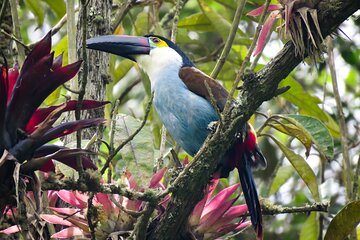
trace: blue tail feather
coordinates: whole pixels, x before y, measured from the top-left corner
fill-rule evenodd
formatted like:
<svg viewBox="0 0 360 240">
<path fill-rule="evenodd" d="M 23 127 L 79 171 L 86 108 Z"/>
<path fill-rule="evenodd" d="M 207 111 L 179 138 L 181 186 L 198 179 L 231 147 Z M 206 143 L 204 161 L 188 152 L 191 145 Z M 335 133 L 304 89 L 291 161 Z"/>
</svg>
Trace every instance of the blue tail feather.
<svg viewBox="0 0 360 240">
<path fill-rule="evenodd" d="M 252 175 L 250 153 L 245 151 L 242 155 L 242 159 L 238 163 L 237 169 L 238 169 L 240 180 L 242 188 L 246 203 L 248 207 L 251 219 L 252 224 L 254 228 L 257 233 L 257 239 L 262 239 L 262 217 L 260 204 L 256 188 L 254 179 Z"/>
</svg>

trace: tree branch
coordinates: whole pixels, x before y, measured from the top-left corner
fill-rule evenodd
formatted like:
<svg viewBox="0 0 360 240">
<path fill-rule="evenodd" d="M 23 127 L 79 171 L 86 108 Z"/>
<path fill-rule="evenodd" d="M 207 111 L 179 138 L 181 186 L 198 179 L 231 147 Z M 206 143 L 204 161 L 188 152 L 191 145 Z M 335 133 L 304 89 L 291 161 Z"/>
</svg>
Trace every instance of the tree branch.
<svg viewBox="0 0 360 240">
<path fill-rule="evenodd" d="M 92 177 L 85 172 L 84 173 L 85 178 L 81 178 L 76 181 L 72 180 L 57 181 L 45 180 L 41 186 L 42 190 L 65 190 L 86 192 L 93 193 L 117 194 L 125 197 L 131 200 L 138 200 L 150 202 L 156 202 L 159 198 L 163 197 L 162 191 L 159 193 L 153 190 L 149 190 L 144 192 L 138 192 L 130 190 L 124 187 L 118 185 L 108 184 L 101 184 L 98 178 L 90 178 Z"/>
<path fill-rule="evenodd" d="M 262 203 L 262 214 L 265 215 L 271 215 L 288 214 L 299 213 L 320 212 L 327 212 L 330 204 L 329 205 L 329 202 L 320 203 L 322 202 L 317 202 L 310 205 L 306 205 L 297 207 L 286 207 L 279 205 L 275 205 L 271 204 L 271 205 L 267 204 L 263 205 Z M 250 216 L 248 213 L 239 216 L 240 218 L 243 217 Z"/>
<path fill-rule="evenodd" d="M 292 42 L 288 42 L 272 61 L 269 62 L 262 70 L 255 74 L 247 77 L 240 94 L 236 106 L 225 113 L 224 124 L 219 127 L 207 140 L 204 145 L 196 155 L 194 159 L 184 170 L 173 183 L 173 190 L 172 199 L 167 210 L 163 215 L 149 239 L 174 239 L 174 236 L 181 236 L 181 233 L 186 224 L 189 215 L 196 204 L 203 197 L 201 193 L 207 184 L 209 179 L 222 155 L 233 142 L 233 137 L 239 126 L 243 126 L 250 117 L 263 102 L 269 100 L 275 95 L 279 83 L 283 79 L 302 61 L 301 57 L 296 56 L 294 46 Z M 324 0 L 317 6 L 320 25 L 322 29 L 323 36 L 327 36 L 337 28 L 339 24 L 360 8 L 360 1 L 346 0 Z"/>
</svg>

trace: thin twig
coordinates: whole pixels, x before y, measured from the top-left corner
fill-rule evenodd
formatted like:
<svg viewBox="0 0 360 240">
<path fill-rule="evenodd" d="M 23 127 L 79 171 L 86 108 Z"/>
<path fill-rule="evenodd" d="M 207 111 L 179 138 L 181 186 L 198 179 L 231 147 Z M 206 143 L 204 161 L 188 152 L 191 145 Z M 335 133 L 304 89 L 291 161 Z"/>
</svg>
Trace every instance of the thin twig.
<svg viewBox="0 0 360 240">
<path fill-rule="evenodd" d="M 120 105 L 120 101 L 121 100 L 117 99 L 114 104 L 112 109 L 110 113 L 110 117 L 111 121 L 110 126 L 110 132 L 109 147 L 109 155 L 112 155 L 114 151 L 114 145 L 115 133 L 116 127 L 115 129 L 116 123 L 116 118 L 115 120 L 116 114 Z M 112 168 L 108 169 L 108 180 L 107 178 L 108 183 L 110 183 L 112 179 L 111 180 L 112 174 Z"/>
<path fill-rule="evenodd" d="M 304 213 L 306 214 L 310 212 L 328 212 L 328 209 L 330 205 L 329 202 L 321 203 L 317 202 L 310 205 L 308 205 L 297 207 L 285 207 L 280 205 L 276 205 L 262 204 L 262 215 L 272 215 L 287 214 L 300 213 Z M 249 212 L 245 214 L 239 215 L 240 219 L 242 217 L 249 216 Z"/>
<path fill-rule="evenodd" d="M 23 41 L 22 40 L 20 30 L 20 26 L 17 9 L 17 1 L 15 0 L 9 0 L 11 11 L 12 18 L 13 24 L 13 30 L 14 36 L 20 41 L 16 41 L 16 43 L 18 54 L 18 62 L 21 67 L 25 59 L 25 53 L 24 46 L 19 43 Z"/>
<path fill-rule="evenodd" d="M 75 10 L 75 1 L 73 0 L 67 0 L 66 3 L 67 7 L 66 8 L 67 23 L 66 26 L 68 38 L 68 62 L 71 63 L 75 62 L 77 59 L 76 35 L 76 31 Z M 75 76 L 71 82 L 71 87 L 69 87 L 75 91 L 78 91 L 79 87 L 78 82 L 78 78 L 76 74 Z M 75 99 L 76 98 L 76 94 L 72 92 L 70 92 L 71 94 L 71 98 Z M 81 45 L 84 46 L 86 45 Z"/>
<path fill-rule="evenodd" d="M 225 45 L 226 44 L 222 42 L 222 43 L 219 44 L 218 47 L 209 54 L 206 55 L 202 57 L 200 57 L 192 61 L 195 63 L 195 64 L 205 62 L 212 61 L 218 59 L 218 55 L 221 51 Z"/>
<path fill-rule="evenodd" d="M 172 40 L 175 44 L 177 32 L 177 24 L 179 20 L 179 16 L 182 8 L 183 8 L 184 4 L 184 1 L 182 0 L 177 0 L 176 7 L 173 19 L 173 21 L 171 33 L 171 42 Z"/>
<path fill-rule="evenodd" d="M 341 98 L 339 92 L 335 67 L 332 39 L 329 36 L 326 41 L 327 48 L 328 52 L 328 57 L 327 62 L 329 66 L 330 71 L 332 80 L 333 91 L 336 103 L 337 110 L 337 114 L 339 119 L 341 136 L 341 140 L 343 159 L 343 178 L 346 191 L 347 200 L 349 201 L 352 200 L 351 177 L 352 173 L 351 172 L 351 167 L 350 162 L 348 142 L 347 138 L 348 134 L 348 131 L 343 110 L 342 105 Z"/>
<path fill-rule="evenodd" d="M 112 155 L 114 151 L 114 142 L 115 130 L 115 126 L 116 122 L 114 118 L 115 117 L 119 107 L 125 97 L 140 81 L 141 83 L 141 79 L 139 77 L 138 79 L 129 85 L 122 93 L 115 102 L 115 103 L 112 108 L 110 114 L 111 123 L 110 126 L 110 134 L 109 151 L 109 155 Z M 111 169 L 109 169 L 108 174 L 108 182 L 110 182 L 112 173 Z"/>
<path fill-rule="evenodd" d="M 161 132 L 161 139 L 160 143 L 159 156 L 156 160 L 154 168 L 155 168 L 154 171 L 155 172 L 162 168 L 164 155 L 165 153 L 166 145 L 167 135 L 167 131 L 164 125 L 162 125 Z"/>
<path fill-rule="evenodd" d="M 204 84 L 206 88 L 208 93 L 209 93 L 210 101 L 211 104 L 215 110 L 218 116 L 219 120 L 219 124 L 221 125 L 222 123 L 221 116 L 221 112 L 218 106 L 217 107 L 217 103 L 212 91 L 212 90 L 209 85 L 207 81 L 204 81 Z"/>
<path fill-rule="evenodd" d="M 104 173 L 109 166 L 110 163 L 117 153 L 130 141 L 138 134 L 145 125 L 146 122 L 150 111 L 153 99 L 154 94 L 152 92 L 151 98 L 148 104 L 146 109 L 144 118 L 139 128 L 127 138 L 127 139 L 120 143 L 120 145 L 114 150 L 112 154 L 110 154 L 105 163 L 103 167 L 100 172 L 102 176 Z"/>
<path fill-rule="evenodd" d="M 141 82 L 141 78 L 139 78 L 137 79 L 125 88 L 124 90 L 118 98 L 120 104 L 121 103 L 122 103 L 124 99 L 127 95 L 137 84 Z"/>
<path fill-rule="evenodd" d="M 234 20 L 232 24 L 230 32 L 225 44 L 224 48 L 210 76 L 215 79 L 217 77 L 225 63 L 226 59 L 227 58 L 230 51 L 237 32 L 240 21 L 242 14 L 246 1 L 247 0 L 240 0 L 240 2 L 236 5 L 238 5 L 235 13 Z"/>
<path fill-rule="evenodd" d="M 115 16 L 114 20 L 111 24 L 111 31 L 114 32 L 116 28 L 122 21 L 125 16 L 129 11 L 136 3 L 136 0 L 128 0 L 126 4 L 121 8 L 118 11 L 117 9 L 118 14 Z"/>
<path fill-rule="evenodd" d="M 110 194 L 109 197 L 113 204 L 122 211 L 135 218 L 137 218 L 141 216 L 144 212 L 145 211 L 136 211 L 130 210 L 126 208 L 122 205 L 119 202 L 119 201 L 115 199 L 113 194 Z"/>
<path fill-rule="evenodd" d="M 6 32 L 6 31 L 2 29 L 0 30 L 1 32 L 2 33 L 9 38 L 13 40 L 24 47 L 27 51 L 28 51 L 32 50 L 24 43 L 15 36 Z"/>
<path fill-rule="evenodd" d="M 358 190 L 359 184 L 358 186 L 360 171 L 360 155 L 359 155 L 356 168 L 354 177 L 353 190 L 353 198 L 354 200 L 358 200 Z"/>
<path fill-rule="evenodd" d="M 160 22 L 160 26 L 164 29 L 166 29 L 171 28 L 168 26 L 172 19 L 174 18 L 177 7 L 177 5 L 176 5 L 168 11 L 167 12 L 162 18 Z M 187 0 L 182 0 L 183 7 L 188 1 L 189 0 Z"/>
<path fill-rule="evenodd" d="M 95 226 L 92 220 L 94 218 L 96 218 L 96 213 L 97 209 L 93 206 L 93 203 L 94 193 L 89 193 L 88 204 L 88 210 L 86 214 L 87 219 L 91 237 L 92 240 L 96 240 L 95 231 Z"/>
<path fill-rule="evenodd" d="M 70 92 L 75 94 L 79 94 L 79 91 L 76 91 L 67 86 L 66 85 L 66 84 L 61 85 L 65 88 L 64 89 Z"/>
<path fill-rule="evenodd" d="M 176 43 L 177 28 L 177 24 L 179 20 L 179 17 L 181 10 L 184 6 L 187 1 L 182 0 L 178 0 L 176 4 L 176 5 L 173 17 L 173 22 L 171 32 L 171 38 L 170 38 L 172 42 Z M 159 157 L 160 158 L 156 159 L 155 166 L 155 171 L 158 171 L 161 167 L 163 163 L 163 159 L 165 150 L 167 135 L 167 131 L 164 125 L 163 125 L 161 129 L 161 133 L 160 152 Z"/>
<path fill-rule="evenodd" d="M 65 14 L 55 25 L 51 30 L 51 35 L 53 36 L 60 31 L 60 30 L 65 24 L 66 22 L 67 24 L 67 14 Z M 30 49 L 32 49 L 38 42 L 39 41 L 32 43 L 26 46 Z M 79 7 L 75 7 L 74 12 L 74 13 L 79 11 Z"/>
<path fill-rule="evenodd" d="M 246 228 L 243 228 L 235 233 L 226 237 L 226 238 L 223 239 L 225 240 L 227 240 L 238 239 L 234 237 L 236 237 L 240 235 L 240 234 L 244 232 L 249 228 L 251 228 L 251 225 L 248 226 L 244 227 Z"/>
<path fill-rule="evenodd" d="M 154 211 L 156 206 L 157 206 L 157 202 L 148 202 L 146 205 L 146 206 L 143 213 L 139 218 L 137 222 L 131 235 L 135 235 L 137 240 L 145 240 L 148 227 L 151 216 Z M 130 240 L 132 236 L 130 236 Z"/>
<path fill-rule="evenodd" d="M 5 11 L 7 0 L 3 0 L 2 5 L 0 11 L 0 23 L 2 23 L 3 19 L 3 18 L 5 15 Z"/>
<path fill-rule="evenodd" d="M 250 60 L 250 58 L 255 48 L 260 32 L 262 24 L 263 23 L 265 19 L 265 15 L 267 14 L 267 10 L 269 6 L 270 0 L 266 0 L 263 12 L 260 18 L 259 23 L 256 29 L 253 39 L 246 56 L 243 61 L 237 74 L 231 90 L 230 91 L 229 95 L 224 108 L 224 113 L 226 114 L 229 110 L 231 105 L 232 99 L 240 81 L 243 77 L 246 66 Z"/>
</svg>

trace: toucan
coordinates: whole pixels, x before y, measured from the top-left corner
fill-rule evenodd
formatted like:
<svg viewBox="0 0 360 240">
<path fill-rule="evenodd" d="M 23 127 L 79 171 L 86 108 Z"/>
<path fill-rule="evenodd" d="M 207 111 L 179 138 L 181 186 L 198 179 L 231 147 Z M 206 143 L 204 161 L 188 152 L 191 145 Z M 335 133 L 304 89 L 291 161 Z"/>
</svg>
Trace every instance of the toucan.
<svg viewBox="0 0 360 240">
<path fill-rule="evenodd" d="M 86 43 L 87 48 L 115 54 L 135 61 L 139 66 L 149 77 L 154 95 L 154 104 L 157 112 L 165 127 L 177 143 L 189 154 L 193 156 L 198 152 L 211 130 L 208 125 L 219 119 L 216 107 L 222 112 L 228 97 L 228 91 L 218 82 L 197 68 L 189 58 L 176 44 L 164 37 L 155 35 L 136 36 L 118 35 L 106 35 L 88 39 Z M 228 177 L 230 171 L 237 167 L 245 200 L 249 210 L 252 224 L 256 232 L 258 239 L 262 239 L 262 218 L 259 200 L 251 168 L 260 166 L 265 168 L 266 160 L 258 146 L 255 132 L 252 126 L 248 123 L 234 136 L 235 142 L 224 155 L 215 171 L 219 177 Z M 210 91 L 216 102 L 216 106 L 212 105 L 211 98 Z M 206 82 L 210 90 L 206 87 Z"/>
</svg>

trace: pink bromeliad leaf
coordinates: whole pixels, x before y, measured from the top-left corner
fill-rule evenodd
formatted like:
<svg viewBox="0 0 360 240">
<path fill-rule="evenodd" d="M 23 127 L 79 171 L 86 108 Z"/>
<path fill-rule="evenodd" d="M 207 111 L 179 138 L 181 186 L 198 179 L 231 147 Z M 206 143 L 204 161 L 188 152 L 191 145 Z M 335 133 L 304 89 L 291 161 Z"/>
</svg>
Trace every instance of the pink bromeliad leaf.
<svg viewBox="0 0 360 240">
<path fill-rule="evenodd" d="M 21 231 L 21 230 L 17 225 L 13 225 L 15 226 L 12 226 L 0 231 L 0 233 L 9 234 L 15 233 Z"/>
<path fill-rule="evenodd" d="M 7 103 L 10 99 L 11 93 L 14 87 L 16 81 L 19 75 L 19 68 L 18 64 L 15 64 L 14 67 L 9 69 L 8 71 L 7 94 Z"/>
<path fill-rule="evenodd" d="M 212 234 L 211 238 L 214 239 L 218 238 L 219 237 L 223 236 L 228 233 L 233 231 L 237 231 L 242 230 L 247 227 L 251 226 L 251 221 L 248 221 L 244 222 L 240 221 L 239 223 L 231 223 L 224 225 L 218 229 L 217 229 L 215 233 Z"/>
<path fill-rule="evenodd" d="M 34 112 L 26 126 L 25 132 L 30 133 L 31 133 L 36 129 L 37 125 L 44 121 L 49 114 L 56 109 L 62 105 L 58 105 L 56 106 L 52 106 L 45 108 L 39 108 Z M 89 109 L 93 109 L 101 107 L 108 103 L 109 102 L 102 102 L 91 100 L 84 100 L 82 103 L 81 108 L 82 110 Z M 77 101 L 73 100 L 72 100 L 65 103 L 65 107 L 62 110 L 62 112 L 68 111 L 72 111 L 76 109 Z"/>
<path fill-rule="evenodd" d="M 75 192 L 65 190 L 61 190 L 57 192 L 58 196 L 64 201 L 75 207 L 80 208 L 78 209 L 83 209 L 87 207 L 87 199 L 85 202 L 84 199 L 79 198 Z"/>
<path fill-rule="evenodd" d="M 206 194 L 201 201 L 197 203 L 197 204 L 193 210 L 191 215 L 189 221 L 192 226 L 198 225 L 200 223 L 200 219 L 202 215 L 205 205 L 210 199 L 212 194 L 216 188 L 218 184 L 219 180 L 219 178 L 215 178 L 217 179 L 213 179 L 207 188 Z"/>
<path fill-rule="evenodd" d="M 265 22 L 261 30 L 257 44 L 256 48 L 253 54 L 253 56 L 255 56 L 259 54 L 263 49 L 265 45 L 266 41 L 266 38 L 274 23 L 279 13 L 278 11 L 273 11 L 269 16 Z"/>
<path fill-rule="evenodd" d="M 92 154 L 92 152 L 87 152 L 89 151 L 83 150 L 79 151 L 79 149 L 71 149 L 75 153 L 73 154 L 62 154 L 64 155 L 59 154 L 55 156 L 54 156 L 44 164 L 43 164 L 39 170 L 43 171 L 44 172 L 54 171 L 55 170 L 55 166 L 53 160 L 56 160 L 67 165 L 68 166 L 76 170 L 79 170 L 77 164 L 77 155 L 81 155 L 81 159 L 83 168 L 86 169 L 92 169 L 96 170 L 97 168 L 90 158 L 83 154 Z M 54 153 L 60 150 L 66 149 L 71 150 L 62 146 L 54 145 L 48 144 L 50 145 L 44 145 L 36 149 L 33 156 L 33 159 L 29 160 L 30 161 L 36 160 L 36 158 L 40 158 Z"/>
<path fill-rule="evenodd" d="M 97 169 L 90 159 L 85 156 L 86 154 L 89 155 L 94 153 L 90 151 L 83 149 L 71 149 L 63 147 L 57 146 L 59 148 L 53 147 L 48 148 L 53 151 L 46 155 L 34 157 L 26 162 L 21 167 L 22 172 L 28 172 L 32 171 L 39 170 L 46 172 L 50 171 L 54 171 L 54 165 L 52 160 L 55 159 L 69 166 L 76 170 L 80 170 L 77 164 L 77 157 L 79 156 L 83 164 L 83 169 Z M 43 147 L 46 145 L 42 146 Z"/>
<path fill-rule="evenodd" d="M 255 17 L 261 15 L 263 13 L 264 9 L 264 5 L 251 11 L 246 14 L 246 15 Z M 279 10 L 283 8 L 281 4 L 269 4 L 267 11 L 267 12 L 271 12 L 277 10 Z"/>
<path fill-rule="evenodd" d="M 6 66 L 2 66 L 1 68 L 0 77 L 0 126 L 3 126 L 4 122 L 4 117 L 6 112 L 7 98 L 7 76 L 8 76 L 7 72 L 7 68 Z M 0 127 L 0 136 L 3 136 L 3 129 L 4 128 Z M 0 155 L 2 155 L 3 149 L 0 148 Z"/>
<path fill-rule="evenodd" d="M 234 199 L 223 202 L 221 202 L 223 203 L 217 207 L 219 208 L 214 209 L 201 217 L 200 224 L 198 228 L 197 227 L 197 231 L 202 232 L 206 231 L 210 231 L 214 226 L 220 219 L 223 214 L 234 204 L 237 199 L 237 198 Z M 225 224 L 225 222 L 222 223 Z"/>
<path fill-rule="evenodd" d="M 102 210 L 104 210 L 106 214 L 117 213 L 118 213 L 118 209 L 112 202 L 107 194 L 101 193 L 97 193 L 95 196 L 94 201 L 95 199 L 95 203 L 100 203 L 98 204 L 102 206 Z"/>
<path fill-rule="evenodd" d="M 74 225 L 70 222 L 66 220 L 62 217 L 57 216 L 52 214 L 40 214 L 40 217 L 46 221 L 47 222 L 53 224 L 59 224 L 65 226 L 72 226 Z"/>
<path fill-rule="evenodd" d="M 210 226 L 209 231 L 215 231 L 220 228 L 231 222 L 240 216 L 241 216 L 247 213 L 248 212 L 248 208 L 246 204 L 242 204 L 242 205 L 233 206 L 228 209 L 220 218 Z M 237 223 L 235 227 L 240 224 L 241 222 L 238 224 Z"/>
<path fill-rule="evenodd" d="M 64 229 L 52 235 L 51 238 L 66 239 L 68 239 L 72 237 L 79 236 L 84 236 L 83 232 L 80 228 L 76 227 L 71 227 Z"/>
<path fill-rule="evenodd" d="M 55 190 L 48 190 L 47 194 L 48 198 L 48 205 L 51 206 L 55 206 L 56 203 L 58 199 L 58 195 L 57 195 Z"/>
<path fill-rule="evenodd" d="M 76 121 L 68 122 L 62 124 L 57 126 L 50 129 L 44 134 L 42 136 L 38 137 L 36 144 L 34 145 L 35 149 L 54 139 L 70 134 L 78 130 L 95 126 L 103 124 L 107 121 L 106 120 L 102 118 L 94 118 L 92 119 L 85 119 Z M 32 134 L 35 134 L 36 130 L 35 132 Z"/>
<path fill-rule="evenodd" d="M 152 188 L 158 188 L 165 189 L 164 185 L 160 182 L 162 178 L 163 178 L 165 173 L 167 169 L 168 168 L 163 168 L 161 169 L 153 175 L 150 181 L 149 187 Z"/>
<path fill-rule="evenodd" d="M 205 205 L 204 210 L 202 213 L 202 217 L 203 216 L 214 210 L 218 209 L 225 201 L 229 199 L 232 194 L 239 188 L 240 184 L 236 184 L 226 188 L 221 191 L 212 199 Z"/>
<path fill-rule="evenodd" d="M 51 207 L 47 207 L 50 209 L 60 214 L 70 216 L 74 216 L 79 217 L 81 216 L 76 214 L 79 213 L 79 210 L 74 208 L 63 208 Z"/>
</svg>

